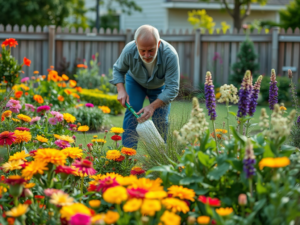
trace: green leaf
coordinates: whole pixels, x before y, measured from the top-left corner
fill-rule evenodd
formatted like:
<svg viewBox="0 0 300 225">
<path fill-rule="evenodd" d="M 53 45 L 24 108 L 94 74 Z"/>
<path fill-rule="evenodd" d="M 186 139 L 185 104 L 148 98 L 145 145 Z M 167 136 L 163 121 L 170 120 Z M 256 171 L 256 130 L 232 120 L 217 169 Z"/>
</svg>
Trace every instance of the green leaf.
<svg viewBox="0 0 300 225">
<path fill-rule="evenodd" d="M 226 162 L 221 165 L 219 165 L 207 174 L 207 177 L 211 180 L 218 180 L 226 173 L 230 166 L 230 164 Z"/>
<path fill-rule="evenodd" d="M 236 139 L 240 142 L 245 146 L 245 145 L 247 141 L 247 140 L 246 136 L 238 134 L 235 128 L 236 127 L 230 126 L 231 131 L 235 139 Z"/>
<path fill-rule="evenodd" d="M 165 172 L 176 173 L 174 170 L 173 166 L 171 165 L 164 165 L 160 166 L 156 166 L 147 171 L 147 175 L 148 174 L 155 171 L 156 172 Z"/>
<path fill-rule="evenodd" d="M 207 128 L 207 132 L 206 130 L 204 137 L 202 138 L 200 143 L 201 143 L 200 147 L 200 151 L 204 152 L 206 150 L 205 146 L 206 147 L 207 142 L 209 138 L 209 131 Z"/>
<path fill-rule="evenodd" d="M 236 117 L 237 117 L 236 113 L 231 111 L 229 111 L 230 114 Z"/>
<path fill-rule="evenodd" d="M 257 182 L 256 189 L 259 195 L 260 194 L 267 193 L 268 192 L 267 188 L 263 186 L 261 182 L 261 178 L 258 176 Z"/>
<path fill-rule="evenodd" d="M 232 166 L 233 168 L 239 171 L 243 171 L 243 165 L 242 161 L 241 161 L 237 159 L 230 159 L 232 160 L 227 160 L 227 162 L 229 162 Z"/>
<path fill-rule="evenodd" d="M 191 177 L 187 177 L 183 179 L 180 180 L 179 184 L 182 185 L 190 185 L 192 183 L 198 183 L 202 182 L 204 178 L 203 177 L 199 177 L 193 176 Z"/>
<path fill-rule="evenodd" d="M 289 145 L 282 145 L 281 147 L 281 151 L 279 153 L 280 156 L 283 156 L 290 157 L 290 156 L 293 152 L 297 151 L 297 148 L 294 147 Z"/>
<path fill-rule="evenodd" d="M 270 145 L 266 145 L 264 148 L 265 151 L 264 152 L 263 156 L 264 158 L 269 157 L 274 157 L 275 156 L 270 147 Z"/>
<path fill-rule="evenodd" d="M 215 157 L 211 158 L 203 152 L 199 151 L 201 152 L 198 152 L 198 156 L 199 160 L 205 167 L 210 168 L 212 167 L 215 161 Z"/>
</svg>

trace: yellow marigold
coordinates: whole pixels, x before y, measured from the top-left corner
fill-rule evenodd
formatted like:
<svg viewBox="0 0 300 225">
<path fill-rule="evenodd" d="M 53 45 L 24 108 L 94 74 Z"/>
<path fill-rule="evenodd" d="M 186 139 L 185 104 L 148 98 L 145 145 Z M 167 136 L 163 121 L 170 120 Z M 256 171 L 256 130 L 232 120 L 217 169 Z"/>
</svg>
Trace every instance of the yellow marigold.
<svg viewBox="0 0 300 225">
<path fill-rule="evenodd" d="M 153 200 L 145 199 L 143 202 L 142 206 L 141 207 L 141 213 L 149 216 L 154 216 L 155 212 L 160 211 L 161 209 L 161 204 L 159 200 Z"/>
<path fill-rule="evenodd" d="M 280 110 L 286 111 L 288 109 L 286 107 L 282 106 L 280 106 Z"/>
<path fill-rule="evenodd" d="M 25 214 L 28 210 L 28 205 L 24 204 L 19 204 L 18 206 L 13 208 L 9 211 L 6 212 L 6 216 L 15 217 L 19 217 Z"/>
<path fill-rule="evenodd" d="M 12 113 L 12 111 L 8 110 L 6 112 L 5 110 L 2 114 L 2 116 L 7 117 L 11 117 Z"/>
<path fill-rule="evenodd" d="M 17 118 L 21 120 L 22 121 L 26 122 L 30 122 L 31 120 L 31 118 L 30 117 L 23 114 L 19 114 L 18 116 L 17 114 Z"/>
<path fill-rule="evenodd" d="M 54 134 L 52 135 L 57 139 L 61 138 L 60 137 L 60 135 Z"/>
<path fill-rule="evenodd" d="M 36 140 L 40 141 L 38 142 L 47 143 L 48 141 L 48 139 L 43 137 L 39 135 L 37 135 Z"/>
<path fill-rule="evenodd" d="M 29 189 L 32 188 L 37 184 L 33 183 L 26 183 L 25 185 L 24 183 L 24 188 L 25 188 Z"/>
<path fill-rule="evenodd" d="M 111 160 L 115 160 L 114 161 L 120 157 L 121 155 L 120 151 L 118 150 L 110 150 L 106 152 L 106 158 Z"/>
<path fill-rule="evenodd" d="M 63 165 L 67 162 L 66 161 L 67 156 L 59 150 L 55 149 L 47 148 L 43 149 L 38 149 L 34 156 L 35 160 L 40 161 L 46 162 L 47 163 L 51 163 L 57 165 Z"/>
<path fill-rule="evenodd" d="M 70 80 L 69 83 L 70 87 L 75 87 L 77 84 L 78 83 L 74 80 Z"/>
<path fill-rule="evenodd" d="M 208 216 L 199 216 L 197 219 L 197 223 L 202 224 L 209 224 L 210 220 L 210 217 Z"/>
<path fill-rule="evenodd" d="M 26 158 L 27 157 L 31 156 L 28 154 L 23 150 L 24 151 L 18 152 L 17 152 L 13 155 L 9 157 L 9 161 L 20 160 L 27 161 Z"/>
<path fill-rule="evenodd" d="M 47 162 L 42 161 L 38 160 L 33 160 L 35 161 L 31 161 L 22 171 L 22 175 L 23 177 L 31 179 L 34 175 L 39 174 L 44 174 L 44 171 L 48 170 L 47 166 Z"/>
<path fill-rule="evenodd" d="M 127 186 L 131 185 L 139 179 L 136 176 L 132 175 L 124 177 L 121 176 L 116 179 L 119 184 L 123 186 Z"/>
<path fill-rule="evenodd" d="M 3 193 L 7 192 L 7 188 L 3 187 L 5 186 L 0 186 L 0 198 L 3 194 Z"/>
<path fill-rule="evenodd" d="M 175 213 L 180 212 L 187 213 L 189 211 L 189 207 L 187 206 L 186 202 L 183 201 L 175 198 L 167 198 L 162 200 L 162 204 L 169 210 L 170 210 Z"/>
<path fill-rule="evenodd" d="M 11 119 L 15 122 L 20 122 L 20 120 L 13 118 Z"/>
<path fill-rule="evenodd" d="M 93 138 L 96 139 L 97 139 L 98 136 L 97 135 L 93 135 Z"/>
<path fill-rule="evenodd" d="M 91 212 L 88 207 L 80 203 L 74 203 L 74 204 L 67 206 L 63 206 L 61 210 L 60 211 L 61 217 L 64 218 L 69 221 L 72 216 L 78 213 L 83 214 L 90 216 L 91 216 Z"/>
<path fill-rule="evenodd" d="M 167 192 L 163 191 L 150 191 L 145 194 L 145 198 L 150 199 L 162 199 L 167 197 L 168 196 Z"/>
<path fill-rule="evenodd" d="M 158 178 L 155 180 L 151 180 L 147 178 L 141 178 L 137 180 L 128 188 L 141 188 L 150 191 L 163 191 L 163 186 L 161 186 L 162 180 L 159 178 Z"/>
<path fill-rule="evenodd" d="M 124 204 L 123 208 L 124 212 L 132 212 L 136 211 L 140 209 L 143 201 L 141 200 L 143 199 L 138 199 L 134 198 L 129 200 Z"/>
<path fill-rule="evenodd" d="M 63 113 L 63 117 L 66 122 L 70 123 L 74 123 L 76 120 L 76 118 L 72 115 L 68 113 Z"/>
<path fill-rule="evenodd" d="M 87 132 L 89 130 L 89 126 L 85 125 L 84 126 L 80 126 L 78 127 L 78 131 L 83 132 Z"/>
<path fill-rule="evenodd" d="M 16 139 L 15 143 L 28 142 L 31 140 L 32 136 L 30 132 L 29 131 L 25 131 L 15 130 L 14 133 L 15 137 L 16 135 Z"/>
<path fill-rule="evenodd" d="M 62 78 L 64 81 L 68 81 L 69 79 L 70 78 L 66 75 L 64 74 L 63 73 Z"/>
<path fill-rule="evenodd" d="M 276 168 L 284 167 L 290 164 L 290 161 L 288 157 L 279 157 L 277 158 L 264 158 L 259 162 L 259 166 L 261 170 L 265 167 Z"/>
<path fill-rule="evenodd" d="M 126 188 L 125 188 L 121 186 L 114 186 L 116 187 L 112 187 L 106 190 L 103 195 L 103 199 L 107 202 L 113 204 L 120 204 L 124 201 L 127 200 L 128 197 Z"/>
<path fill-rule="evenodd" d="M 98 108 L 102 110 L 104 114 L 105 113 L 108 114 L 109 112 L 110 114 L 111 110 L 109 107 L 105 106 L 98 106 Z"/>
<path fill-rule="evenodd" d="M 54 205 L 59 206 L 65 206 L 72 205 L 74 201 L 74 199 L 67 194 L 63 192 L 56 192 L 58 193 L 53 193 L 51 196 L 51 198 L 49 202 Z"/>
<path fill-rule="evenodd" d="M 181 217 L 178 215 L 177 215 L 174 213 L 167 211 L 165 211 L 162 216 L 161 215 L 160 221 L 164 223 L 164 225 L 180 225 L 181 223 Z"/>
<path fill-rule="evenodd" d="M 121 149 L 121 153 L 123 153 L 123 154 L 131 156 L 136 155 L 136 150 L 131 148 L 124 147 Z"/>
<path fill-rule="evenodd" d="M 58 139 L 71 143 L 74 143 L 74 139 L 71 137 L 66 135 L 62 135 L 61 137 L 60 135 Z"/>
<path fill-rule="evenodd" d="M 68 147 L 60 151 L 68 157 L 73 158 L 71 159 L 81 158 L 83 156 L 83 152 L 81 148 L 80 150 L 78 147 Z"/>
<path fill-rule="evenodd" d="M 116 127 L 112 127 L 110 131 L 112 133 L 116 134 L 116 135 L 124 133 L 124 129 L 122 128 Z"/>
<path fill-rule="evenodd" d="M 187 200 L 194 201 L 195 194 L 194 190 L 182 187 L 183 186 L 172 185 L 174 186 L 169 187 L 168 190 L 168 194 L 171 194 L 173 198 L 174 197 L 177 197 L 183 200 Z"/>
<path fill-rule="evenodd" d="M 99 144 L 105 144 L 106 142 L 106 140 L 102 139 L 92 139 L 93 144 L 94 143 L 97 142 Z"/>
<path fill-rule="evenodd" d="M 94 199 L 96 200 L 91 200 L 90 199 L 89 204 L 92 208 L 96 208 L 100 207 L 101 203 L 101 201 L 99 200 Z"/>
<path fill-rule="evenodd" d="M 23 162 L 20 158 L 19 160 L 9 161 L 5 163 L 1 166 L 4 172 L 6 172 L 16 170 L 22 169 L 22 166 L 20 166 L 24 163 Z"/>
<path fill-rule="evenodd" d="M 226 216 L 230 215 L 233 211 L 234 210 L 230 207 L 225 207 L 227 208 L 219 208 L 215 210 L 220 216 Z"/>
<path fill-rule="evenodd" d="M 105 213 L 104 222 L 107 224 L 114 224 L 118 221 L 119 217 L 120 217 L 118 213 L 113 211 L 107 211 L 106 215 Z"/>
</svg>

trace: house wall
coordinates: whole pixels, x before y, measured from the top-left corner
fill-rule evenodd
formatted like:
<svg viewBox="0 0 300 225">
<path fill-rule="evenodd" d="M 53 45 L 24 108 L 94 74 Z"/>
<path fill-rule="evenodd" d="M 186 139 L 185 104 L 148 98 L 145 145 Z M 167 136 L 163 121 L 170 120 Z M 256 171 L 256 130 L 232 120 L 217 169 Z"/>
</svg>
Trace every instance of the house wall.
<svg viewBox="0 0 300 225">
<path fill-rule="evenodd" d="M 169 9 L 168 12 L 168 28 L 171 29 L 177 29 L 175 30 L 182 29 L 193 29 L 192 25 L 187 21 L 188 17 L 188 11 L 192 11 L 194 9 Z M 218 28 L 221 27 L 221 22 L 226 21 L 226 23 L 230 25 L 232 30 L 233 28 L 233 22 L 232 18 L 226 11 L 222 12 L 221 10 L 206 10 L 207 14 L 212 17 L 217 26 L 214 27 Z M 243 23 L 252 22 L 256 19 L 263 20 L 271 20 L 275 21 L 278 19 L 277 16 L 277 12 L 273 11 L 251 11 L 251 14 L 243 21 L 245 22 Z"/>
</svg>

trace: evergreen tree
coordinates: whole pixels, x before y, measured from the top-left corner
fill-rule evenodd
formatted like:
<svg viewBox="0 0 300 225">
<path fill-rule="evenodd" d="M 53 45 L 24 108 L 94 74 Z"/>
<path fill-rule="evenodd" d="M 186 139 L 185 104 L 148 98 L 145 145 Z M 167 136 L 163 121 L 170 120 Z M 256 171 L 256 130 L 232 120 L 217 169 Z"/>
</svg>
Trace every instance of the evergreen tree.
<svg viewBox="0 0 300 225">
<path fill-rule="evenodd" d="M 238 61 L 233 64 L 232 69 L 233 73 L 230 76 L 230 83 L 237 87 L 240 87 L 243 78 L 246 71 L 250 70 L 253 77 L 253 80 L 256 80 L 259 74 L 258 73 L 259 65 L 255 61 L 257 57 L 255 53 L 253 42 L 247 38 L 247 39 L 241 44 L 239 52 L 237 56 L 237 60 Z"/>
</svg>

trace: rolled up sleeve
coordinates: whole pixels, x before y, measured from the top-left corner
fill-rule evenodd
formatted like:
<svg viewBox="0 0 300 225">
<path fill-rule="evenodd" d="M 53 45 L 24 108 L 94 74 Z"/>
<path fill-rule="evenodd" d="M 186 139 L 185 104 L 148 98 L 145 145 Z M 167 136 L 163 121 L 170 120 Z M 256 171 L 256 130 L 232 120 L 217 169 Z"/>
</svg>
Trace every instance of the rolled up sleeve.
<svg viewBox="0 0 300 225">
<path fill-rule="evenodd" d="M 125 50 L 126 49 L 124 49 L 118 59 L 113 66 L 113 79 L 109 81 L 111 84 L 115 85 L 118 83 L 125 83 L 124 75 L 128 72 L 129 68 L 128 60 L 128 56 Z"/>
<path fill-rule="evenodd" d="M 175 54 L 167 60 L 167 65 L 165 77 L 165 88 L 163 92 L 159 95 L 158 94 L 158 99 L 162 100 L 165 104 L 167 104 L 174 100 L 178 94 L 179 90 L 180 76 L 180 70 L 179 59 L 177 53 L 175 56 Z"/>
</svg>

